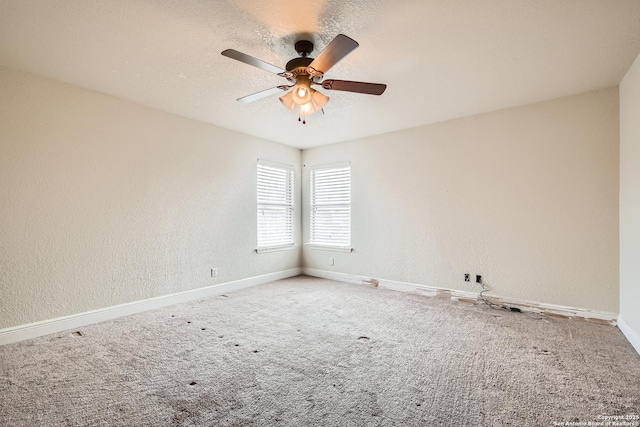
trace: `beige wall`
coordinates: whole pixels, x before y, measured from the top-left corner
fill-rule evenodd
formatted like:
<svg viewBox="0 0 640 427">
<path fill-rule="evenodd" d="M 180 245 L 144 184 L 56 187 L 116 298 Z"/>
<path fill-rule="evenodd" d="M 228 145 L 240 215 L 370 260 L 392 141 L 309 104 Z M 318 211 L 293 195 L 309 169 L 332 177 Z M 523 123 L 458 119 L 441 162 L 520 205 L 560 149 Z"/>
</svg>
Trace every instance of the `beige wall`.
<svg viewBox="0 0 640 427">
<path fill-rule="evenodd" d="M 640 55 L 627 73 L 620 85 L 620 314 L 636 333 L 640 335 Z"/>
<path fill-rule="evenodd" d="M 622 282 L 621 313 L 639 331 L 637 278 L 638 232 L 637 212 L 640 153 L 637 128 L 639 61 L 622 83 L 620 129 L 624 148 L 618 180 L 618 91 L 614 88 L 304 151 L 298 150 L 136 105 L 119 99 L 0 67 L 0 328 L 12 326 L 297 267 L 301 264 L 299 250 L 255 255 L 255 160 L 261 158 L 302 166 L 302 179 L 308 179 L 308 166 L 346 160 L 352 163 L 353 197 L 353 254 L 304 249 L 303 265 L 312 268 L 477 292 L 477 285 L 463 282 L 463 273 L 481 274 L 497 295 L 613 312 L 618 312 L 618 251 L 621 247 L 620 274 Z M 308 192 L 303 201 L 303 242 L 308 236 Z M 618 185 L 620 189 L 620 247 L 618 240 Z M 219 268 L 219 279 L 209 278 L 211 267 Z M 335 266 L 328 266 L 328 256 L 335 257 Z"/>
<path fill-rule="evenodd" d="M 101 94 L 0 67 L 0 328 L 22 324 L 298 267 L 300 263 L 299 250 L 256 255 L 253 251 L 256 244 L 255 176 L 257 157 L 301 167 L 299 150 L 150 109 Z M 219 268 L 219 279 L 210 278 L 211 267 Z"/>
<path fill-rule="evenodd" d="M 582 308 L 618 313 L 618 158 L 619 140 L 617 87 L 555 100 L 303 151 L 303 210 L 308 207 L 308 169 L 312 165 L 351 160 L 352 171 L 352 253 L 336 253 L 305 248 L 303 254 L 305 267 L 385 279 L 478 292 L 478 285 L 463 282 L 463 273 L 482 274 L 489 287 L 498 295 Z M 306 210 L 303 221 L 303 241 L 308 239 L 308 214 Z M 335 266 L 329 266 L 328 257 L 335 257 Z"/>
</svg>

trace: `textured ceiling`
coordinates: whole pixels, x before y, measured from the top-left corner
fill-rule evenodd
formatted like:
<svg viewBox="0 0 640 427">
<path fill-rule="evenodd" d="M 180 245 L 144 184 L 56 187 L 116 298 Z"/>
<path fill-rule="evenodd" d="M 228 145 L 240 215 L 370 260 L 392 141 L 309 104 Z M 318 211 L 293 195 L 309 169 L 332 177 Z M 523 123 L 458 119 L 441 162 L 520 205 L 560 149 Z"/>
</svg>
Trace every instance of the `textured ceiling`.
<svg viewBox="0 0 640 427">
<path fill-rule="evenodd" d="M 0 0 L 0 63 L 194 119 L 301 148 L 337 142 L 617 85 L 640 51 L 640 0 L 486 0 L 316 1 L 284 0 Z M 281 67 L 296 55 L 292 46 L 299 38 L 309 38 L 317 45 L 312 57 L 341 32 L 360 42 L 360 46 L 324 77 L 389 84 L 381 97 L 333 91 L 324 116 L 319 113 L 310 117 L 305 126 L 273 96 L 246 105 L 234 99 L 287 82 L 283 78 L 219 55 L 222 50 L 230 47 Z"/>
</svg>

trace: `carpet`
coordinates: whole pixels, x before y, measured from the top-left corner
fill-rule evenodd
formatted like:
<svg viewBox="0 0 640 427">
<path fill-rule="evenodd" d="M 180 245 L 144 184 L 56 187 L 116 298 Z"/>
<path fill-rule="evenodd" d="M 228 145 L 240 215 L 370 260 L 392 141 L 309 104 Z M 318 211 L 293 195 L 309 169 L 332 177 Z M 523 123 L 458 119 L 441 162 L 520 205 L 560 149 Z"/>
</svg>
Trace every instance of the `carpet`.
<svg viewBox="0 0 640 427">
<path fill-rule="evenodd" d="M 168 307 L 0 347 L 0 426 L 519 426 L 585 425 L 624 416 L 628 425 L 637 425 L 640 411 L 640 357 L 616 327 L 583 321 L 493 310 L 484 304 L 474 304 L 300 276 L 197 301 Z"/>
</svg>

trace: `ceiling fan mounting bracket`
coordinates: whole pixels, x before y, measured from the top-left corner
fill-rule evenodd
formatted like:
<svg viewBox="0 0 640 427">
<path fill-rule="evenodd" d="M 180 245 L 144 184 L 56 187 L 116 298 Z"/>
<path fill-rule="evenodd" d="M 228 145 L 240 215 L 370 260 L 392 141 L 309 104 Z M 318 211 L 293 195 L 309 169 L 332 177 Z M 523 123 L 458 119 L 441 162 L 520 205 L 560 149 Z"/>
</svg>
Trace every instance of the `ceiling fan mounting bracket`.
<svg viewBox="0 0 640 427">
<path fill-rule="evenodd" d="M 306 57 L 313 51 L 314 47 L 313 43 L 309 41 L 305 40 L 300 40 L 296 42 L 294 46 L 295 50 L 300 56 L 304 58 Z"/>
</svg>

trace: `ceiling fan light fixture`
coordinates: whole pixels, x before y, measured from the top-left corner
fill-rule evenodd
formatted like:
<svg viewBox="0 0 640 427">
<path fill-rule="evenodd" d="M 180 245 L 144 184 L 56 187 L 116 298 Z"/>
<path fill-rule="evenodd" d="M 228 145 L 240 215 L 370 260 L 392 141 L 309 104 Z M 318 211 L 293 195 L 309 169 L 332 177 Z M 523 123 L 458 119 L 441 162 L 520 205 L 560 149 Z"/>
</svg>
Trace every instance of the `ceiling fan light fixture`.
<svg viewBox="0 0 640 427">
<path fill-rule="evenodd" d="M 287 106 L 291 105 L 292 112 L 296 106 L 297 107 L 296 111 L 299 116 L 304 117 L 311 115 L 323 109 L 327 104 L 329 100 L 329 97 L 320 92 L 310 88 L 311 96 L 309 102 L 300 104 L 293 102 L 293 98 L 289 101 L 293 103 L 291 104 L 286 103 L 283 96 L 281 100 L 285 106 Z"/>
</svg>

